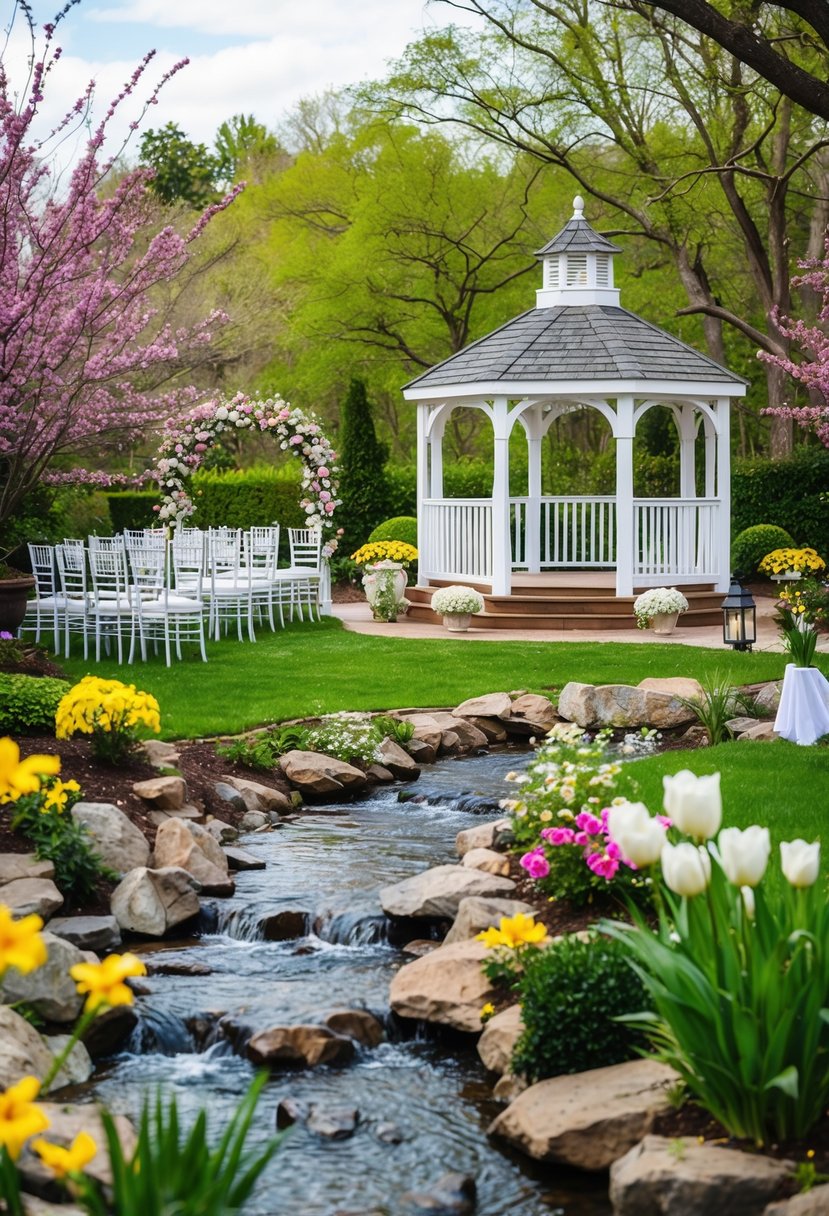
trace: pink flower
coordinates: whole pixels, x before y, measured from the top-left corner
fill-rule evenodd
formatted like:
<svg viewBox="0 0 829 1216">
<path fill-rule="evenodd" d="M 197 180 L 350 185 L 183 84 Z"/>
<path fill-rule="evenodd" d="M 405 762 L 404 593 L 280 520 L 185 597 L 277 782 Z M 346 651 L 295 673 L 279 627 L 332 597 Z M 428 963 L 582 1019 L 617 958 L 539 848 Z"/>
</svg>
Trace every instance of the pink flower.
<svg viewBox="0 0 829 1216">
<path fill-rule="evenodd" d="M 324 509 L 327 514 L 333 514 L 336 505 L 332 502 L 326 502 L 324 505 Z"/>
<path fill-rule="evenodd" d="M 540 879 L 546 877 L 550 871 L 549 863 L 544 855 L 543 848 L 539 847 L 521 856 L 519 863 L 528 873 L 533 879 Z"/>
<path fill-rule="evenodd" d="M 575 820 L 576 826 L 590 835 L 594 835 L 600 832 L 603 826 L 601 820 L 589 812 L 581 811 Z"/>
<path fill-rule="evenodd" d="M 558 828 L 549 828 L 541 830 L 541 836 L 552 845 L 557 846 L 567 844 L 572 844 L 576 833 L 570 828 L 556 827 Z"/>
<path fill-rule="evenodd" d="M 667 816 L 657 814 L 655 817 L 656 822 L 657 822 L 667 829 L 672 827 L 672 820 Z"/>
<path fill-rule="evenodd" d="M 593 843 L 589 835 L 585 831 L 580 831 L 574 835 L 574 843 L 580 846 L 587 846 Z"/>
<path fill-rule="evenodd" d="M 320 466 L 317 471 L 317 475 L 321 478 L 325 478 L 329 476 L 329 471 L 325 466 Z"/>
<path fill-rule="evenodd" d="M 297 445 L 302 443 L 302 437 L 298 435 L 293 435 L 289 441 L 291 445 Z"/>
<path fill-rule="evenodd" d="M 619 867 L 619 863 L 618 859 L 609 857 L 602 853 L 594 853 L 587 857 L 587 865 L 594 873 L 608 881 L 614 877 Z"/>
</svg>

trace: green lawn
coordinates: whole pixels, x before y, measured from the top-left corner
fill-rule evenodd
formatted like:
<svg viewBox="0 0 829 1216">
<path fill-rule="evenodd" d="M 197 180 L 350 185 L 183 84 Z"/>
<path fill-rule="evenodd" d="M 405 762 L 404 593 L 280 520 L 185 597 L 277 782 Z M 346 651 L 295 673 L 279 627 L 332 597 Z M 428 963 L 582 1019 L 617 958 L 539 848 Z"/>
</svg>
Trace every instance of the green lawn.
<svg viewBox="0 0 829 1216">
<path fill-rule="evenodd" d="M 689 675 L 702 679 L 718 671 L 738 684 L 782 677 L 786 660 L 783 654 L 748 654 L 656 643 L 628 644 L 593 642 L 472 642 L 455 639 L 398 639 L 390 625 L 388 638 L 346 632 L 339 621 L 329 617 L 319 624 L 296 624 L 272 634 L 261 630 L 256 644 L 226 640 L 208 645 L 209 663 L 203 664 L 195 654 L 167 669 L 161 657 L 126 667 L 105 659 L 100 665 L 75 657 L 61 662 L 70 675 L 78 678 L 89 673 L 125 680 L 153 693 L 161 704 L 163 737 L 174 738 L 236 733 L 264 723 L 340 710 L 370 710 L 455 704 L 470 696 L 499 689 L 558 690 L 569 681 L 635 684 L 647 676 Z M 829 659 L 821 658 L 822 669 L 829 675 Z"/>
<path fill-rule="evenodd" d="M 625 764 L 625 770 L 639 786 L 636 796 L 654 812 L 662 810 L 662 776 L 687 768 L 699 775 L 720 771 L 723 802 L 723 826 L 746 827 L 756 822 L 769 828 L 775 852 L 780 841 L 799 837 L 809 841 L 820 838 L 829 841 L 826 825 L 829 808 L 829 747 L 801 747 L 780 740 L 772 744 L 745 741 L 698 749 L 691 752 L 670 752 Z M 829 875 L 829 846 L 822 849 L 822 869 Z"/>
</svg>

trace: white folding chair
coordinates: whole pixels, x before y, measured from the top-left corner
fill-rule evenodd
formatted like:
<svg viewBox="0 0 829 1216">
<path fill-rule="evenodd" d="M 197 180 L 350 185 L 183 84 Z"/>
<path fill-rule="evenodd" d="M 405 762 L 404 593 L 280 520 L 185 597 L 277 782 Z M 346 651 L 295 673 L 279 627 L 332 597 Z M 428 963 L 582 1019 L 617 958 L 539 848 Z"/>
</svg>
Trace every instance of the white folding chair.
<svg viewBox="0 0 829 1216">
<path fill-rule="evenodd" d="M 292 621 L 296 605 L 300 620 L 304 620 L 303 605 L 307 606 L 310 619 L 314 619 L 315 609 L 317 618 L 321 619 L 319 604 L 319 590 L 321 574 L 321 558 L 322 538 L 320 529 L 309 529 L 289 528 L 290 566 L 277 570 L 278 581 L 288 590 L 290 603 L 290 614 Z"/>
<path fill-rule="evenodd" d="M 182 658 L 181 643 L 187 641 L 198 642 L 202 661 L 207 661 L 204 634 L 204 602 L 197 587 L 190 593 L 184 594 L 170 585 L 171 548 L 160 549 L 154 545 L 142 549 L 134 548 L 130 553 L 132 585 L 131 592 L 142 660 L 147 659 L 146 643 L 163 641 L 166 665 L 170 666 L 173 643 L 178 660 Z M 134 653 L 134 636 L 130 652 L 130 662 Z M 199 558 L 197 577 L 201 576 L 201 562 Z"/>
<path fill-rule="evenodd" d="M 267 610 L 267 615 L 271 631 L 275 629 L 273 609 L 275 601 L 279 609 L 281 623 L 284 628 L 279 580 L 276 575 L 278 563 L 278 550 L 280 529 L 278 525 L 268 527 L 253 527 L 244 534 L 244 564 L 250 573 L 253 606 L 257 613 L 257 619 L 261 623 L 263 610 Z"/>
<path fill-rule="evenodd" d="M 24 620 L 20 628 L 20 633 L 34 631 L 36 643 L 40 641 L 42 629 L 50 622 L 53 633 L 55 654 L 60 655 L 60 635 L 61 629 L 60 614 L 65 605 L 65 600 L 60 591 L 54 546 L 28 543 L 28 549 L 32 571 L 35 581 L 35 597 L 28 601 Z"/>
<path fill-rule="evenodd" d="M 120 665 L 123 661 L 123 634 L 128 628 L 130 636 L 130 653 L 134 648 L 136 620 L 130 595 L 126 553 L 123 546 L 109 545 L 102 547 L 95 545 L 88 551 L 92 588 L 92 599 L 89 611 L 90 622 L 94 632 L 96 662 L 100 662 L 102 641 L 108 655 L 110 642 L 114 637 L 116 644 L 117 661 Z M 109 541 L 114 538 L 97 538 Z"/>
<path fill-rule="evenodd" d="M 253 618 L 253 591 L 252 568 L 242 562 L 242 537 L 240 531 L 211 530 L 206 540 L 207 572 L 203 585 L 209 594 L 210 628 L 211 636 L 219 640 L 223 621 L 228 626 L 235 619 L 239 641 L 243 641 L 242 624 L 246 621 L 249 640 L 255 642 Z"/>
<path fill-rule="evenodd" d="M 87 576 L 86 555 L 83 545 L 73 541 L 55 546 L 55 556 L 60 586 L 60 595 L 64 604 L 58 609 L 63 618 L 64 644 L 64 653 L 68 657 L 70 653 L 70 633 L 79 633 L 83 638 L 83 658 L 88 659 L 88 643 L 91 627 L 91 595 Z"/>
</svg>

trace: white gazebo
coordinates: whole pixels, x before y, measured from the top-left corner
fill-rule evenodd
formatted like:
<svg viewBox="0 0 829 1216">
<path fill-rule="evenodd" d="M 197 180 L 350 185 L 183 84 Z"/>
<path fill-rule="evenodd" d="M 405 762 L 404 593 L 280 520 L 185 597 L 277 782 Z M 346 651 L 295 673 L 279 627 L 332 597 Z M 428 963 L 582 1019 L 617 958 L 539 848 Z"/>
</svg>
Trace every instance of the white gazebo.
<svg viewBox="0 0 829 1216">
<path fill-rule="evenodd" d="M 538 589 L 566 573 L 572 588 L 574 573 L 604 571 L 607 590 L 622 600 L 649 586 L 671 585 L 722 593 L 728 589 L 730 570 L 730 402 L 746 393 L 746 382 L 673 336 L 622 308 L 612 265 L 619 248 L 593 230 L 583 217 L 584 201 L 577 196 L 572 219 L 540 252 L 544 280 L 533 308 L 411 381 L 403 391 L 406 399 L 417 403 L 419 586 L 424 589 L 450 581 L 476 585 L 495 598 Z M 553 421 L 564 413 L 585 408 L 597 410 L 607 419 L 615 443 L 616 482 L 613 496 L 542 494 L 542 441 Z M 447 420 L 455 409 L 480 409 L 491 421 L 494 451 L 492 497 L 453 500 L 444 496 L 442 442 Z M 633 444 L 639 419 L 656 405 L 670 410 L 680 438 L 679 496 L 655 499 L 634 498 Z M 524 429 L 528 451 L 528 482 L 525 496 L 509 497 L 509 442 L 516 423 Z M 704 473 L 698 494 L 695 452 L 700 439 L 704 446 Z"/>
</svg>

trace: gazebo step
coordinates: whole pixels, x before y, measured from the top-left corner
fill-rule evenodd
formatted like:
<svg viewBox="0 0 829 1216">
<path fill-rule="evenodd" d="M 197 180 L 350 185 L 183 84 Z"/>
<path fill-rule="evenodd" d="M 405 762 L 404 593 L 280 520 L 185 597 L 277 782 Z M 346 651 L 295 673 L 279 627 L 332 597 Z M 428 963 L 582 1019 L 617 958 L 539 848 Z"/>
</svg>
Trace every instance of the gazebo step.
<svg viewBox="0 0 829 1216">
<path fill-rule="evenodd" d="M 605 612 L 598 613 L 587 611 L 576 613 L 568 610 L 536 613 L 526 612 L 521 614 L 492 612 L 486 609 L 481 613 L 472 617 L 471 627 L 481 629 L 553 630 L 560 631 L 574 630 L 611 631 L 636 628 L 636 621 L 631 611 L 611 613 Z M 722 612 L 718 609 L 690 609 L 678 620 L 678 627 L 716 626 L 722 623 Z M 441 623 L 442 618 L 423 603 L 411 602 L 411 596 L 407 596 L 412 604 L 407 619 L 414 622 L 431 623 Z"/>
</svg>

